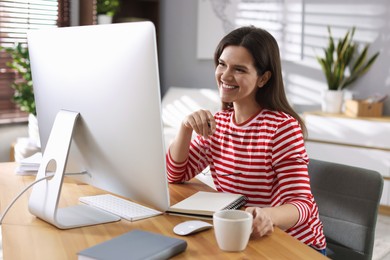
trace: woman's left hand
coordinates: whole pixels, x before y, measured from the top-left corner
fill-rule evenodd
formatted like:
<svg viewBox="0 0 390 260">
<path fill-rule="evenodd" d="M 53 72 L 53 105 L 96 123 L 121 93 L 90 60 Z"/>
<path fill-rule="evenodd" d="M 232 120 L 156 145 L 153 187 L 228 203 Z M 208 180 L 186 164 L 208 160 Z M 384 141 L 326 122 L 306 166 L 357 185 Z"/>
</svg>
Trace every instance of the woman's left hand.
<svg viewBox="0 0 390 260">
<path fill-rule="evenodd" d="M 258 207 L 249 207 L 245 210 L 253 215 L 252 235 L 251 233 L 251 238 L 258 238 L 267 235 L 271 234 L 274 230 L 274 225 L 272 221 L 270 216 L 268 215 L 266 211 Z"/>
</svg>

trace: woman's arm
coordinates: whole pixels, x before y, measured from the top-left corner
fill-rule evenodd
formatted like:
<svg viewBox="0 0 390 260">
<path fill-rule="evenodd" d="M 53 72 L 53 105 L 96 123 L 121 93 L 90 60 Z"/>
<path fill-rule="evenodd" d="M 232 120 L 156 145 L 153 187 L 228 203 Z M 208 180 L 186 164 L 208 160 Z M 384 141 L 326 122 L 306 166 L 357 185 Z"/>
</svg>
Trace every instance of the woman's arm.
<svg viewBox="0 0 390 260">
<path fill-rule="evenodd" d="M 178 133 L 169 147 L 169 152 L 172 159 L 177 162 L 184 162 L 188 157 L 190 144 L 193 130 L 190 128 L 186 127 L 184 123 L 182 123 L 178 132 Z"/>
<path fill-rule="evenodd" d="M 299 214 L 298 209 L 293 205 L 289 204 L 285 204 L 280 206 L 274 207 L 263 208 L 255 207 L 249 207 L 245 210 L 253 215 L 253 226 L 252 237 L 255 238 L 261 237 L 272 233 L 275 225 L 283 230 L 287 230 L 296 224 L 299 218 Z"/>
<path fill-rule="evenodd" d="M 262 208 L 256 207 L 248 207 L 247 211 L 251 213 L 254 217 L 252 237 L 260 237 L 269 234 L 273 232 L 273 227 L 276 226 L 284 230 L 291 228 L 300 223 L 307 221 L 311 213 L 312 207 L 312 197 L 307 169 L 307 164 L 308 160 L 304 145 L 302 133 L 295 119 L 291 119 L 280 123 L 278 128 L 273 137 L 274 142 L 273 145 L 272 159 L 273 163 L 272 167 L 276 174 L 276 182 L 278 183 L 280 206 Z"/>
<path fill-rule="evenodd" d="M 192 135 L 194 130 L 199 135 L 206 138 L 215 131 L 216 124 L 214 118 L 210 112 L 206 110 L 200 110 L 191 114 L 184 119 L 180 127 L 177 135 L 169 147 L 167 154 L 167 173 L 169 182 L 182 182 L 192 178 L 202 170 L 197 168 L 200 166 L 199 161 L 199 151 L 194 152 L 192 158 L 190 155 L 190 149 L 199 149 L 199 145 L 204 145 L 199 143 L 200 137 L 192 141 Z"/>
</svg>

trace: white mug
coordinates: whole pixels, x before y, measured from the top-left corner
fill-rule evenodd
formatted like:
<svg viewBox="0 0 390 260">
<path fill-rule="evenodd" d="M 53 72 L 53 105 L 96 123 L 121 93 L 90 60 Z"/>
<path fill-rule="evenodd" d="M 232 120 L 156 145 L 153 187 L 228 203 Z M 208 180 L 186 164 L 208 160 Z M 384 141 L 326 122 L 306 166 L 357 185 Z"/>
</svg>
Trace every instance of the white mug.
<svg viewBox="0 0 390 260">
<path fill-rule="evenodd" d="M 248 243 L 252 229 L 253 217 L 250 213 L 240 210 L 224 210 L 213 213 L 213 221 L 214 231 L 217 242 L 220 249 L 224 251 L 243 251 L 246 247 Z"/>
</svg>

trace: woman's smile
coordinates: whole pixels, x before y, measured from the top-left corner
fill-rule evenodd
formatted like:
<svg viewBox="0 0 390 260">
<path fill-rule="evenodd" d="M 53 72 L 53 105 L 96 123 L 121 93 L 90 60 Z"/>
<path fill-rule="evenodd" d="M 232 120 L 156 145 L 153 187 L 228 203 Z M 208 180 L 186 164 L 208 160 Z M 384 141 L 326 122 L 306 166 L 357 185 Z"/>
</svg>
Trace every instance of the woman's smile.
<svg viewBox="0 0 390 260">
<path fill-rule="evenodd" d="M 238 86 L 228 85 L 224 83 L 222 83 L 219 85 L 223 88 L 222 89 L 229 91 L 227 90 L 232 90 L 238 88 Z"/>
</svg>

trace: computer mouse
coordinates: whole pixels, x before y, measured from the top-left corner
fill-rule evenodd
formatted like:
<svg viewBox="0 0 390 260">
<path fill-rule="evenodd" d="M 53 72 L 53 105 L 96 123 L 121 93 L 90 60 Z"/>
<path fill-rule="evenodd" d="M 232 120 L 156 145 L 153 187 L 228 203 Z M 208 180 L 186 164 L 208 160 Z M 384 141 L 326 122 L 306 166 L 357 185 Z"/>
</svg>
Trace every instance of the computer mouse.
<svg viewBox="0 0 390 260">
<path fill-rule="evenodd" d="M 199 220 L 189 220 L 191 221 L 187 221 L 177 224 L 173 229 L 173 230 L 175 234 L 183 236 L 193 234 L 197 232 L 205 230 L 211 228 L 213 225 L 207 222 Z"/>
</svg>

